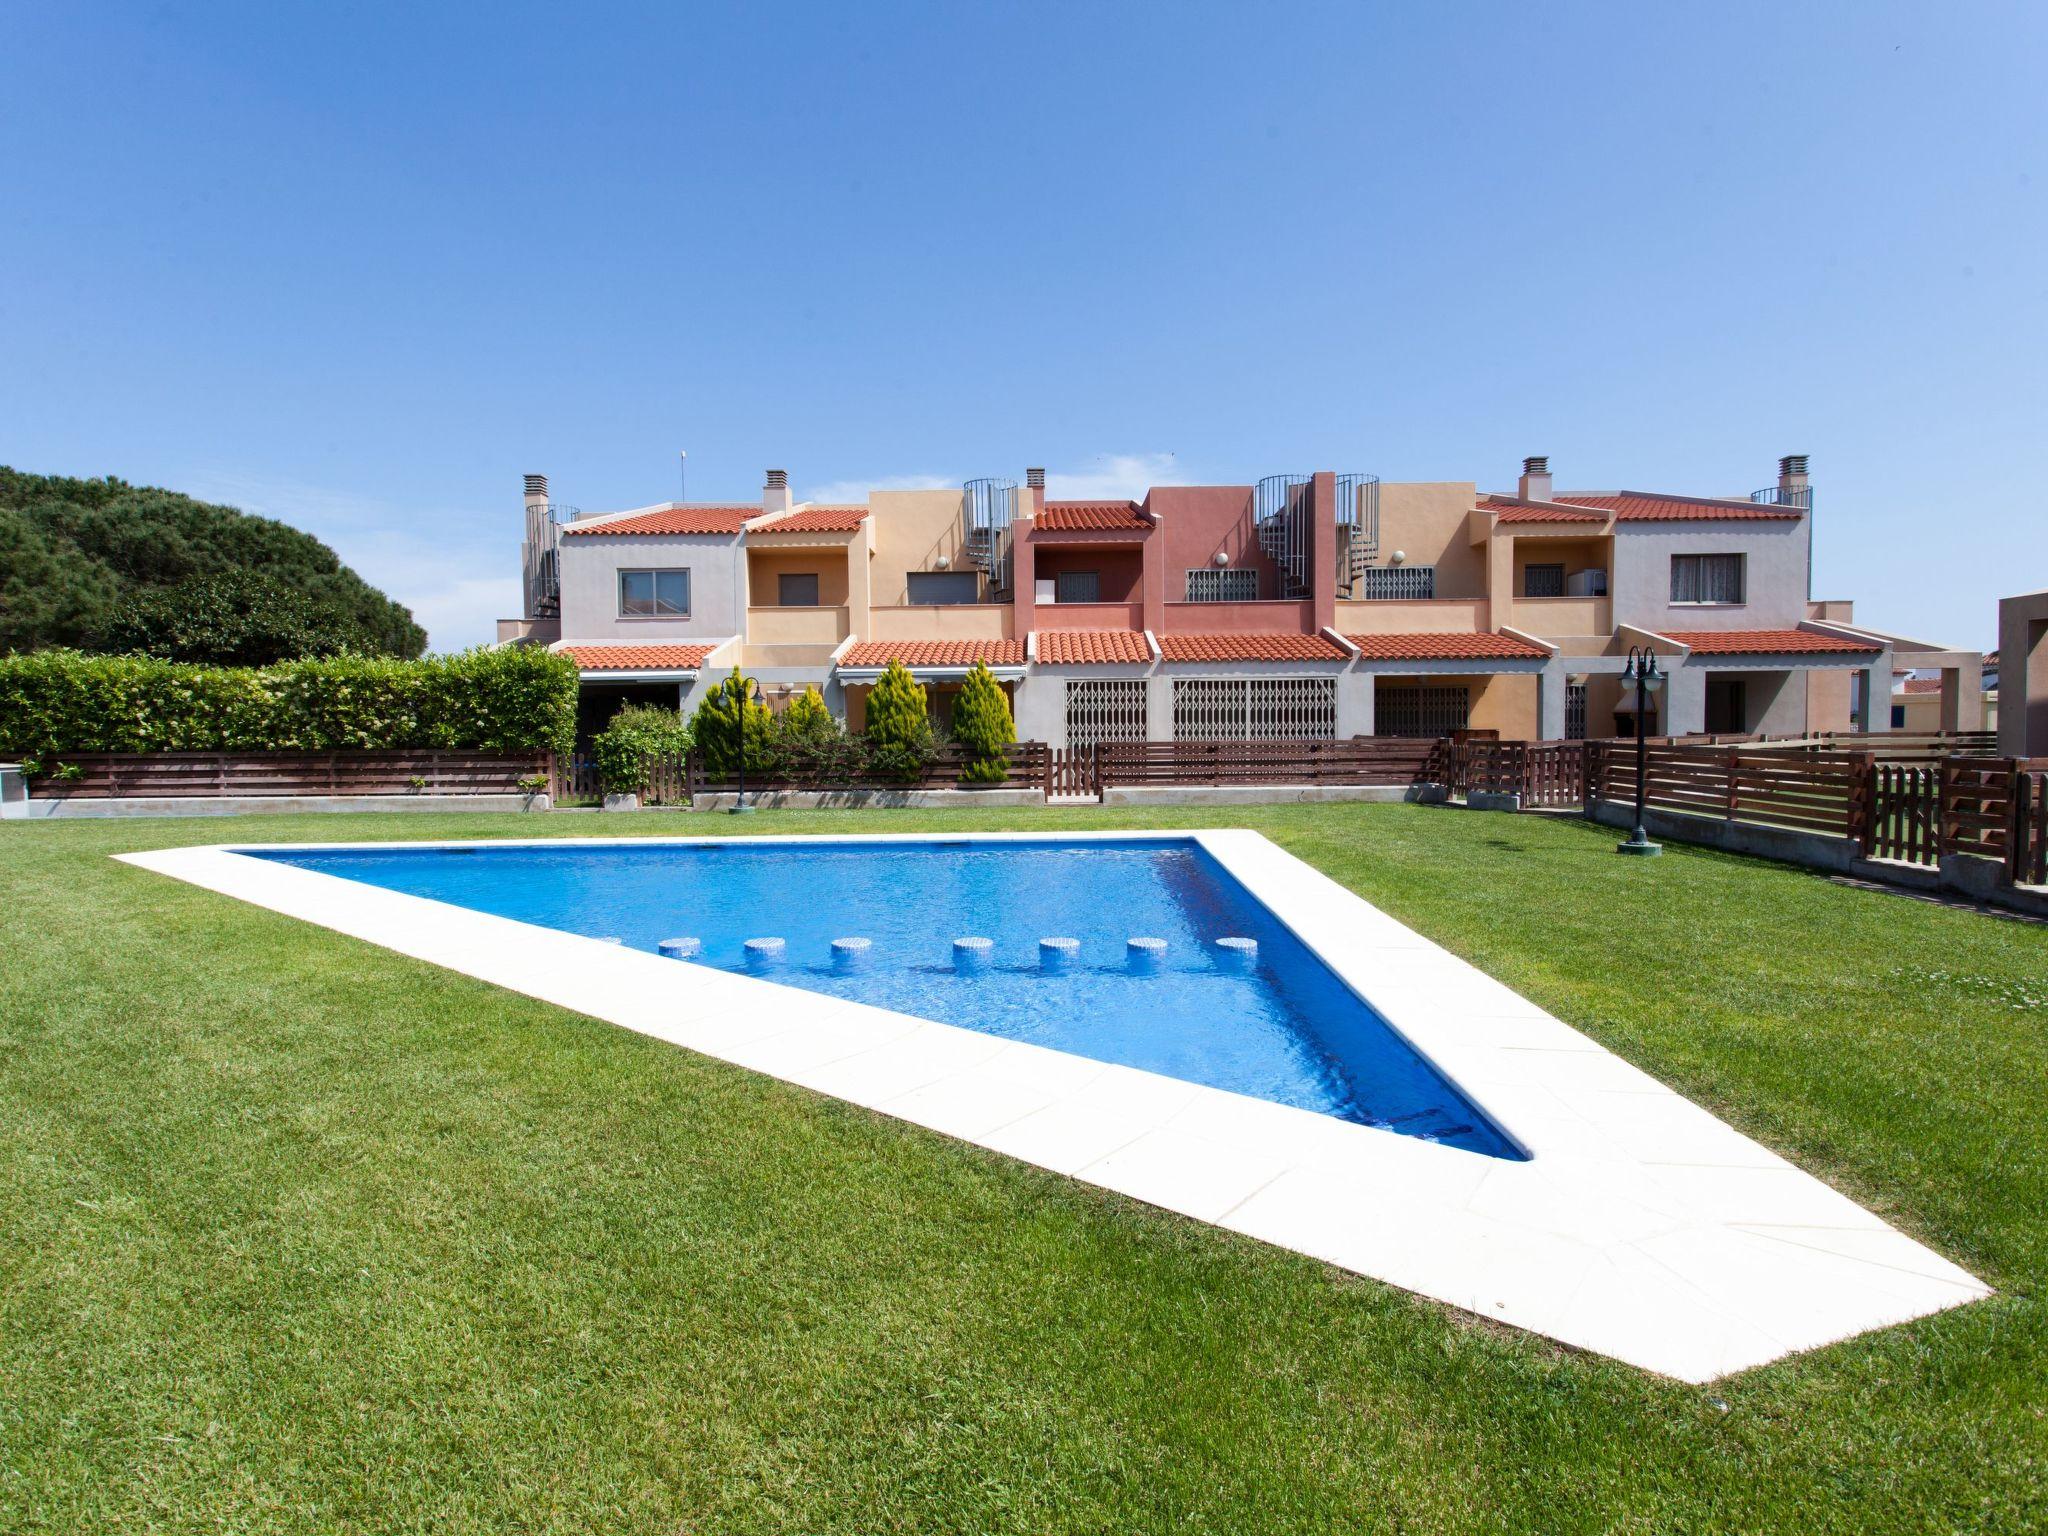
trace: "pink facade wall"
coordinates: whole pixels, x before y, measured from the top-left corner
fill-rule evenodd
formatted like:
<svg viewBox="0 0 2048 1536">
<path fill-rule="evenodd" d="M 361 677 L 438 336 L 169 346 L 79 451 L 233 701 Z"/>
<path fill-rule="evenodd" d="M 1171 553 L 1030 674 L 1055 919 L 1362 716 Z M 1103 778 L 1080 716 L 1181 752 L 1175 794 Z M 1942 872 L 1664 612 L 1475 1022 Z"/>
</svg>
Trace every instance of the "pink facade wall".
<svg viewBox="0 0 2048 1536">
<path fill-rule="evenodd" d="M 1279 571 L 1259 546 L 1253 522 L 1253 488 L 1246 486 L 1199 487 L 1154 487 L 1144 505 L 1161 520 L 1160 538 L 1154 541 L 1159 555 L 1162 597 L 1168 605 L 1180 602 L 1185 594 L 1185 571 L 1213 567 L 1216 553 L 1224 553 L 1231 567 L 1256 569 L 1260 574 L 1261 597 L 1279 596 Z"/>
<path fill-rule="evenodd" d="M 1140 547 L 1081 547 L 1041 544 L 1035 552 L 1035 575 L 1037 579 L 1052 579 L 1063 573 L 1093 571 L 1098 575 L 1100 600 L 1105 603 L 1126 603 L 1142 601 L 1144 553 Z"/>
</svg>

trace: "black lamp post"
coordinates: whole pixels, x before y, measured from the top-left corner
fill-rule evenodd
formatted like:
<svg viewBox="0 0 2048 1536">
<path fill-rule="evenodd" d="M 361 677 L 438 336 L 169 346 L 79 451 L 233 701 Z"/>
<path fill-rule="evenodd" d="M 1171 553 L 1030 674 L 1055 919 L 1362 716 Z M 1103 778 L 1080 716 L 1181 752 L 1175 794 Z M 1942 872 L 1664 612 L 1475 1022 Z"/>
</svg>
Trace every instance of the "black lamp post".
<svg viewBox="0 0 2048 1536">
<path fill-rule="evenodd" d="M 1661 846 L 1648 840 L 1644 826 L 1647 773 L 1647 724 L 1649 695 L 1662 685 L 1664 678 L 1658 669 L 1655 653 L 1650 647 L 1630 648 L 1627 665 L 1620 679 L 1625 689 L 1632 682 L 1636 690 L 1635 731 L 1637 741 L 1635 822 L 1630 838 L 1616 846 L 1619 853 L 1640 856 L 1655 856 L 1661 853 Z"/>
<path fill-rule="evenodd" d="M 738 793 L 736 803 L 729 809 L 732 814 L 751 813 L 757 808 L 747 803 L 745 783 L 745 733 L 749 706 L 762 703 L 762 693 L 757 680 L 749 677 L 742 679 L 736 722 L 737 747 Z"/>
</svg>

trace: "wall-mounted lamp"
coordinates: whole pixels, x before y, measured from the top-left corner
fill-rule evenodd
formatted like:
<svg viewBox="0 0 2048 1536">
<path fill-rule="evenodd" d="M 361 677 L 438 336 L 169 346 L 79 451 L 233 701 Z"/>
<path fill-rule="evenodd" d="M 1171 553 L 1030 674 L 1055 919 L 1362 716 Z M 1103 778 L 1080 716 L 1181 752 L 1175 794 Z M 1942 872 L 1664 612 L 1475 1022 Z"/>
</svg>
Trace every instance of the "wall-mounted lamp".
<svg viewBox="0 0 2048 1536">
<path fill-rule="evenodd" d="M 1389 560 L 1390 565 L 1397 567 L 1405 564 L 1405 551 L 1396 549 L 1390 553 Z"/>
<path fill-rule="evenodd" d="M 1214 564 L 1219 568 L 1228 566 L 1231 557 L 1226 551 L 1218 550 L 1213 557 Z"/>
<path fill-rule="evenodd" d="M 942 554 L 934 558 L 933 565 L 935 570 L 944 571 L 950 568 L 951 561 L 949 556 Z"/>
</svg>

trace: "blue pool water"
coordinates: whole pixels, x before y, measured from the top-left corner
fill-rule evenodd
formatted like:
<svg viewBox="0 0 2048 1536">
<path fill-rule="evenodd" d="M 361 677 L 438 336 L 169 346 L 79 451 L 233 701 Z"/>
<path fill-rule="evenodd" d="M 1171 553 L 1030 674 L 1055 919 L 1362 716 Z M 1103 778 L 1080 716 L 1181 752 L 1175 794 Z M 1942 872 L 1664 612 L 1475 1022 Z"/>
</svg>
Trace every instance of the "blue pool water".
<svg viewBox="0 0 2048 1536">
<path fill-rule="evenodd" d="M 745 971 L 748 938 L 784 938 L 787 961 L 768 975 L 778 982 L 1428 1138 L 1493 1157 L 1521 1157 L 1511 1142 L 1339 980 L 1198 844 L 1186 839 L 1070 842 L 612 844 L 256 852 L 262 857 L 480 911 L 653 951 L 671 936 L 700 938 L 698 963 Z M 994 940 L 993 965 L 977 976 L 954 970 L 952 939 L 970 934 Z M 1077 964 L 1060 976 L 1040 968 L 1038 939 L 1066 935 L 1081 941 Z M 1215 939 L 1244 936 L 1259 943 L 1257 968 L 1234 975 L 1217 962 Z M 873 941 L 866 969 L 846 975 L 832 966 L 831 941 L 853 935 Z M 1156 974 L 1132 974 L 1125 941 L 1139 935 L 1167 941 Z"/>
</svg>

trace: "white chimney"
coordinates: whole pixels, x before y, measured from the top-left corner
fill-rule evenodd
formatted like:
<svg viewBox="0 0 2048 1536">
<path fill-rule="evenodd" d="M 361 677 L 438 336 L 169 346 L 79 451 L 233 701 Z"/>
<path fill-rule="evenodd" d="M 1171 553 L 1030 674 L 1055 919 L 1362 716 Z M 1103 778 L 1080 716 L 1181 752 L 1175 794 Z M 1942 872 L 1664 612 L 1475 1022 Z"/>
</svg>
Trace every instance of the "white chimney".
<svg viewBox="0 0 2048 1536">
<path fill-rule="evenodd" d="M 769 469 L 766 473 L 766 480 L 762 501 L 764 514 L 788 512 L 793 508 L 794 503 L 788 484 L 787 471 L 782 469 Z"/>
<path fill-rule="evenodd" d="M 524 478 L 524 504 L 530 510 L 537 506 L 545 507 L 549 500 L 549 490 L 547 477 L 543 474 L 526 474 Z"/>
<path fill-rule="evenodd" d="M 1532 456 L 1524 459 L 1522 473 L 1518 482 L 1518 497 L 1526 501 L 1549 501 L 1552 496 L 1552 479 L 1547 456 Z"/>
</svg>

